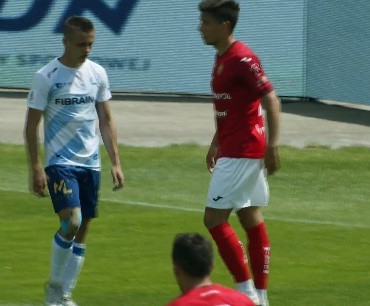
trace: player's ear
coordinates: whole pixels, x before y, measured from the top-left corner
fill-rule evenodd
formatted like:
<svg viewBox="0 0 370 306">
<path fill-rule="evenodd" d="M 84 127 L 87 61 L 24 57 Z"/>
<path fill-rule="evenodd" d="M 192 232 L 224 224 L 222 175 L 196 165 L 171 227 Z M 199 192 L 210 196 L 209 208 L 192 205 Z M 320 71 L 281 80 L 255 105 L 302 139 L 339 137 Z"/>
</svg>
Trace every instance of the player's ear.
<svg viewBox="0 0 370 306">
<path fill-rule="evenodd" d="M 63 44 L 65 47 L 69 45 L 70 40 L 69 40 L 65 35 L 62 40 L 63 42 Z"/>
<path fill-rule="evenodd" d="M 178 265 L 174 264 L 173 265 L 173 272 L 176 277 L 179 277 L 177 276 L 181 275 L 182 270 Z"/>
<path fill-rule="evenodd" d="M 230 21 L 226 21 L 224 22 L 225 30 L 228 34 L 232 33 L 232 27 Z"/>
</svg>

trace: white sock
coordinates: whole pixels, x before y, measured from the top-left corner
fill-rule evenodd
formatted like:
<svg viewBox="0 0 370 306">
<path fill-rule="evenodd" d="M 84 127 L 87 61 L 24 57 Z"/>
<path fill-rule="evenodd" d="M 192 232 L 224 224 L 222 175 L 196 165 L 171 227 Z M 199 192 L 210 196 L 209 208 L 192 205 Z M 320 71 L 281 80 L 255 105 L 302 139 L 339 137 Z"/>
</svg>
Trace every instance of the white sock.
<svg viewBox="0 0 370 306">
<path fill-rule="evenodd" d="M 72 253 L 70 257 L 63 275 L 62 279 L 63 291 L 63 295 L 70 297 L 73 289 L 74 289 L 85 258 L 84 256 L 85 250 L 85 244 L 74 243 L 73 246 Z"/>
<path fill-rule="evenodd" d="M 50 277 L 50 281 L 55 282 L 61 283 L 64 270 L 68 260 L 72 251 L 72 246 L 73 240 L 69 241 L 62 237 L 57 233 L 54 236 L 52 244 L 51 267 Z"/>
<path fill-rule="evenodd" d="M 237 283 L 236 286 L 237 291 L 241 292 L 245 294 L 252 300 L 254 304 L 259 305 L 260 305 L 259 297 L 258 296 L 254 283 L 252 279 L 246 281 Z"/>
<path fill-rule="evenodd" d="M 257 289 L 257 293 L 260 301 L 260 304 L 264 306 L 268 306 L 269 304 L 267 296 L 267 290 Z"/>
<path fill-rule="evenodd" d="M 243 282 L 241 282 L 236 284 L 236 290 L 242 292 L 254 292 L 256 291 L 253 280 L 251 279 L 248 280 Z"/>
</svg>

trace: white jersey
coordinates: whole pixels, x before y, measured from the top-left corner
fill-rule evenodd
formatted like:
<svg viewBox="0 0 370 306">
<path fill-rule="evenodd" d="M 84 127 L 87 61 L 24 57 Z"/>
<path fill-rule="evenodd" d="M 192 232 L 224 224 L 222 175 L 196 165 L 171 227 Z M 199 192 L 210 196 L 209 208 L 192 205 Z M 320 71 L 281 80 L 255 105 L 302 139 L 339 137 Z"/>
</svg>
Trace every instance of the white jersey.
<svg viewBox="0 0 370 306">
<path fill-rule="evenodd" d="M 66 67 L 56 58 L 38 71 L 34 76 L 31 89 L 28 98 L 28 108 L 43 110 L 44 122 L 44 139 L 46 162 L 46 167 L 53 164 L 79 166 L 96 169 L 100 169 L 100 158 L 99 151 L 100 137 L 97 122 L 97 112 L 94 104 L 109 100 L 111 96 L 107 74 L 103 67 L 87 59 L 79 68 Z"/>
</svg>

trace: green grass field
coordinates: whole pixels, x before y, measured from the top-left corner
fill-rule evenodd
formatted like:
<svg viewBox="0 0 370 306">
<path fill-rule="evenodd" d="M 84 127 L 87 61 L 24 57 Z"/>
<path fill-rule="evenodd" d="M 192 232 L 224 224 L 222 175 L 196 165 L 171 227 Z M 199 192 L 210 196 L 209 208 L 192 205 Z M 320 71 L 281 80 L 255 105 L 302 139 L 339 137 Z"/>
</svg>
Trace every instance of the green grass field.
<svg viewBox="0 0 370 306">
<path fill-rule="evenodd" d="M 269 179 L 271 196 L 270 205 L 264 212 L 272 246 L 272 257 L 269 296 L 271 306 L 288 305 L 370 305 L 370 150 L 366 148 L 350 148 L 334 150 L 320 147 L 301 149 L 282 147 L 280 152 L 282 165 L 281 171 Z M 101 191 L 100 216 L 92 225 L 87 248 L 85 264 L 74 294 L 75 300 L 82 306 L 109 305 L 163 305 L 180 292 L 173 278 L 170 256 L 171 244 L 176 232 L 197 231 L 209 236 L 202 224 L 202 214 L 210 176 L 206 170 L 204 162 L 206 148 L 189 145 L 161 148 L 142 148 L 122 147 L 121 152 L 126 181 L 125 190 L 113 193 L 107 156 L 103 154 L 103 178 Z M 28 171 L 23 146 L 0 145 L 0 305 L 41 305 L 43 300 L 43 286 L 48 277 L 51 240 L 58 225 L 49 198 L 39 199 L 28 193 Z M 217 253 L 213 280 L 232 287 L 232 280 Z M 243 242 L 244 238 L 234 216 L 231 221 Z"/>
</svg>

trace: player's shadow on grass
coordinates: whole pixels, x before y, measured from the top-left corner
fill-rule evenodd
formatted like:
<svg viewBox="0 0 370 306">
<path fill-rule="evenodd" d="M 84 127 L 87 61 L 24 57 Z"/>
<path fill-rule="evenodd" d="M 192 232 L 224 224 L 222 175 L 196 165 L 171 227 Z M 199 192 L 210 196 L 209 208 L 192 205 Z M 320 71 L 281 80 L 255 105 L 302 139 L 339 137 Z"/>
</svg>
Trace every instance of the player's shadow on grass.
<svg viewBox="0 0 370 306">
<path fill-rule="evenodd" d="M 293 101 L 286 99 L 282 98 L 282 109 L 283 113 L 287 113 L 306 117 L 310 117 L 327 120 L 348 123 L 361 125 L 366 126 L 370 126 L 370 106 L 363 107 L 367 109 L 354 108 L 356 107 L 355 103 L 353 109 L 349 103 L 344 105 L 332 104 L 328 104 L 313 100 L 311 101 Z"/>
</svg>

